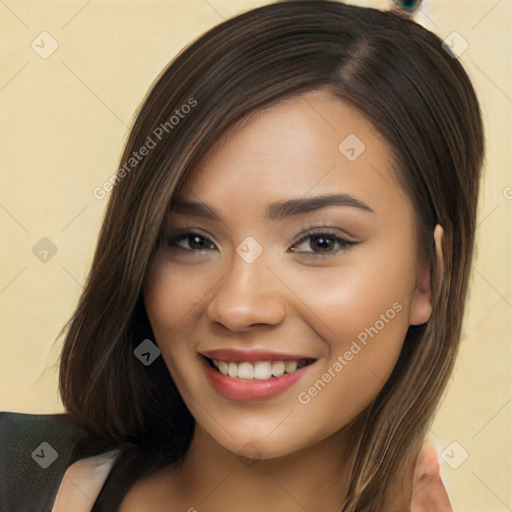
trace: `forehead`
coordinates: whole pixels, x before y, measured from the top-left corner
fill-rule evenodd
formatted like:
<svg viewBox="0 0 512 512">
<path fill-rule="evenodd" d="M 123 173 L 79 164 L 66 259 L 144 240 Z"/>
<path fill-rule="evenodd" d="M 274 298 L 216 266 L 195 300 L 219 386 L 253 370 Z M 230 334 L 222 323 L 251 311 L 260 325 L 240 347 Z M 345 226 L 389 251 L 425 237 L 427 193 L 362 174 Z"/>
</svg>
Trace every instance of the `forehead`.
<svg viewBox="0 0 512 512">
<path fill-rule="evenodd" d="M 285 198 L 317 194 L 345 193 L 373 203 L 378 209 L 397 201 L 409 202 L 396 180 L 391 153 L 385 142 L 375 128 L 358 110 L 323 91 L 315 91 L 291 98 L 254 116 L 219 142 L 216 146 L 189 175 L 179 199 L 189 202 L 201 200 L 216 204 L 227 211 L 239 203 L 246 208 L 256 205 L 256 197 L 260 205 Z"/>
</svg>

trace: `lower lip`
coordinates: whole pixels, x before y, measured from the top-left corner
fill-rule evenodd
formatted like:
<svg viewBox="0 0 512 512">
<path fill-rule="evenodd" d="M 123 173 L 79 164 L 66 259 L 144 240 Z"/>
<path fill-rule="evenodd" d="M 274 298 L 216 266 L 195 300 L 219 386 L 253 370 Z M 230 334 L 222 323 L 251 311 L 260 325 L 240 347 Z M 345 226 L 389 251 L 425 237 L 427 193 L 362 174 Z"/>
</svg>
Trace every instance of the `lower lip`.
<svg viewBox="0 0 512 512">
<path fill-rule="evenodd" d="M 253 401 L 269 399 L 277 395 L 290 387 L 303 377 L 312 364 L 304 367 L 290 374 L 286 374 L 280 377 L 274 377 L 267 380 L 247 380 L 229 377 L 222 374 L 210 366 L 206 360 L 205 363 L 207 377 L 212 387 L 225 397 L 232 400 L 241 401 Z"/>
</svg>

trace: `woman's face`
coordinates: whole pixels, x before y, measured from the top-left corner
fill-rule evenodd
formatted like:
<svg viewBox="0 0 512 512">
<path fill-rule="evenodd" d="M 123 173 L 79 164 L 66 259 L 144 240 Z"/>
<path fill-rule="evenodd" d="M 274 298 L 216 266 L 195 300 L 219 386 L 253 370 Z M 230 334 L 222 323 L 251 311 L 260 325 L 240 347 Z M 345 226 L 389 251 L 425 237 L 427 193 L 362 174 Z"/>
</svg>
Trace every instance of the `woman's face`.
<svg viewBox="0 0 512 512">
<path fill-rule="evenodd" d="M 206 162 L 190 176 L 168 220 L 166 238 L 153 263 L 145 291 L 145 306 L 162 356 L 184 400 L 200 428 L 229 452 L 268 459 L 289 454 L 328 438 L 354 419 L 373 401 L 393 369 L 409 325 L 425 323 L 431 314 L 428 273 L 419 265 L 413 208 L 395 179 L 388 150 L 372 125 L 355 110 L 322 90 L 289 100 L 255 118 L 238 131 Z"/>
</svg>

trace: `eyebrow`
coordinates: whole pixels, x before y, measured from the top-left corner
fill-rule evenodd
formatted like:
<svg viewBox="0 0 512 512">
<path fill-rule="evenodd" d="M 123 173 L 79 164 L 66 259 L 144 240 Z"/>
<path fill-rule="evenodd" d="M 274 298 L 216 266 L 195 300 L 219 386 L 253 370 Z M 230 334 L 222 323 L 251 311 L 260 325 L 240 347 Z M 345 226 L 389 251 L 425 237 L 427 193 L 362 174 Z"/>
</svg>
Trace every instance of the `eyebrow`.
<svg viewBox="0 0 512 512">
<path fill-rule="evenodd" d="M 267 206 L 263 219 L 265 221 L 275 221 L 332 206 L 353 207 L 369 213 L 375 214 L 371 207 L 365 203 L 347 194 L 329 194 L 309 198 L 291 199 L 280 202 L 274 202 Z M 218 221 L 222 221 L 219 215 L 208 205 L 204 203 L 177 200 L 171 212 L 175 213 L 204 218 Z"/>
</svg>

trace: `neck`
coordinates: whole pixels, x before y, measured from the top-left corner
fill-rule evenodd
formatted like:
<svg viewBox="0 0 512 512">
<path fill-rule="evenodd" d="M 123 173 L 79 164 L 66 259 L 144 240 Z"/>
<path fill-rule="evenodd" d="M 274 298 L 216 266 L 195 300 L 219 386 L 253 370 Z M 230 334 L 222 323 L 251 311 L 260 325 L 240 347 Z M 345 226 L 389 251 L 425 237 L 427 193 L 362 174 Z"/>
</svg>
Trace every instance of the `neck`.
<svg viewBox="0 0 512 512">
<path fill-rule="evenodd" d="M 213 512 L 240 509 L 246 512 L 266 510 L 278 510 L 282 512 L 304 510 L 338 511 L 346 494 L 350 461 L 357 440 L 356 433 L 358 429 L 354 426 L 336 433 L 314 445 L 292 454 L 275 459 L 248 459 L 233 454 L 218 444 L 200 427 L 196 427 L 193 439 L 185 457 L 177 473 L 177 486 L 181 492 L 180 501 L 194 505 L 197 510 L 206 509 Z"/>
</svg>

